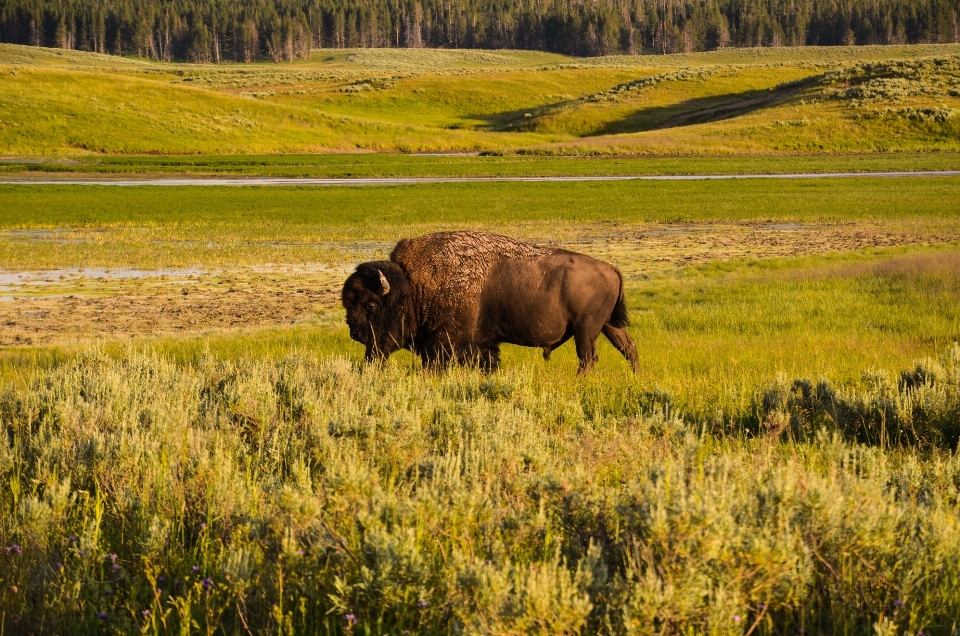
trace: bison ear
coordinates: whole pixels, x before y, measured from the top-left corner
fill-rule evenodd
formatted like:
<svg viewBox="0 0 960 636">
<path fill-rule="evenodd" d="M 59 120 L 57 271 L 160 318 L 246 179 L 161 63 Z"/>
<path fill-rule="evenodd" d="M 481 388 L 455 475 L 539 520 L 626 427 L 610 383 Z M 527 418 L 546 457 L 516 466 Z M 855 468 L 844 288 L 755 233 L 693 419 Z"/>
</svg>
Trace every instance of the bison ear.
<svg viewBox="0 0 960 636">
<path fill-rule="evenodd" d="M 382 297 L 386 295 L 390 292 L 390 286 L 389 282 L 384 275 L 383 272 L 378 269 L 379 279 L 382 288 L 381 293 Z"/>
</svg>

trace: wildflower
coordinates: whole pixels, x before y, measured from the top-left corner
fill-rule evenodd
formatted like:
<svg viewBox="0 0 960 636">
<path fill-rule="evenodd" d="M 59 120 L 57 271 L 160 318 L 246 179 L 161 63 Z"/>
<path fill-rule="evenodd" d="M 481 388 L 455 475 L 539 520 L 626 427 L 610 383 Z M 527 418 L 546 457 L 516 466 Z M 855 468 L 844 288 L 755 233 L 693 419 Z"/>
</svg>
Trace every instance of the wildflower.
<svg viewBox="0 0 960 636">
<path fill-rule="evenodd" d="M 82 549 L 78 552 L 80 556 L 85 556 L 86 552 L 87 551 Z"/>
<path fill-rule="evenodd" d="M 904 603 L 902 600 L 898 599 L 894 601 L 894 603 L 895 607 L 900 608 Z"/>
<path fill-rule="evenodd" d="M 22 553 L 21 547 L 17 544 L 15 544 L 7 548 L 7 553 L 11 553 L 17 555 L 23 554 Z"/>
<path fill-rule="evenodd" d="M 428 602 L 424 600 L 422 600 L 418 603 L 418 607 L 422 608 L 426 608 L 428 606 Z"/>
<path fill-rule="evenodd" d="M 200 528 L 202 529 L 206 529 L 207 525 L 205 522 L 203 522 L 200 524 Z"/>
<path fill-rule="evenodd" d="M 20 615 L 18 614 L 12 614 L 11 617 L 11 621 L 14 625 L 18 624 L 20 619 Z"/>
<path fill-rule="evenodd" d="M 164 577 L 163 575 L 159 575 L 157 578 L 157 579 L 159 582 L 163 582 L 164 581 Z"/>
<path fill-rule="evenodd" d="M 304 556 L 304 552 L 301 548 L 301 550 L 297 550 L 297 552 L 298 556 L 302 557 Z"/>
<path fill-rule="evenodd" d="M 101 620 L 105 620 L 109 617 L 109 613 L 101 612 L 97 614 L 97 618 Z"/>
<path fill-rule="evenodd" d="M 115 553 L 111 553 L 109 556 L 110 560 L 115 563 L 117 561 L 118 555 Z"/>
<path fill-rule="evenodd" d="M 207 590 L 211 587 L 213 586 L 213 582 L 211 578 L 207 577 L 202 582 L 203 589 Z"/>
<path fill-rule="evenodd" d="M 148 609 L 145 609 L 141 611 L 141 614 L 145 617 L 149 617 L 151 613 L 152 612 Z"/>
<path fill-rule="evenodd" d="M 10 589 L 13 594 L 17 594 L 18 592 L 18 587 L 14 585 Z"/>
<path fill-rule="evenodd" d="M 349 626 L 355 625 L 357 622 L 355 615 L 351 613 L 352 614 L 347 614 L 346 613 L 345 618 Z"/>
<path fill-rule="evenodd" d="M 761 611 L 765 610 L 766 606 L 763 602 L 758 605 L 758 609 Z"/>
<path fill-rule="evenodd" d="M 192 573 L 196 574 L 197 573 L 198 573 L 200 569 L 198 566 L 194 565 L 191 569 Z"/>
<path fill-rule="evenodd" d="M 77 539 L 77 536 L 75 535 L 71 535 L 68 537 L 70 544 L 76 543 Z"/>
<path fill-rule="evenodd" d="M 64 567 L 62 563 L 58 561 L 56 564 L 57 570 L 62 570 Z"/>
<path fill-rule="evenodd" d="M 104 594 L 108 596 L 112 596 L 113 595 L 113 591 L 109 589 L 108 589 L 104 591 Z"/>
<path fill-rule="evenodd" d="M 741 619 L 742 618 L 738 615 L 734 615 L 733 618 L 734 622 L 739 623 Z"/>
<path fill-rule="evenodd" d="M 119 564 L 114 563 L 111 567 L 111 570 L 115 572 L 120 570 L 120 568 Z"/>
</svg>

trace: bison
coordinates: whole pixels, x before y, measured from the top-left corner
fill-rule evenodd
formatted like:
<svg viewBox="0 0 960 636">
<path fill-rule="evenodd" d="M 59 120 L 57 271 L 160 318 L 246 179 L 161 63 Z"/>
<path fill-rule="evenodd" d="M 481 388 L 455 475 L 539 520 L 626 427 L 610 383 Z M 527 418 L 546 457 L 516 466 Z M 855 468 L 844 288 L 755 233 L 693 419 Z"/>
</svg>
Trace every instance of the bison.
<svg viewBox="0 0 960 636">
<path fill-rule="evenodd" d="M 582 374 L 592 368 L 596 360 L 596 340 L 602 332 L 637 371 L 638 365 L 635 343 L 624 329 L 628 322 L 621 274 L 617 268 L 588 256 L 567 250 L 544 247 L 489 233 L 460 231 L 435 233 L 398 242 L 388 260 L 363 263 L 347 278 L 341 294 L 351 338 L 365 345 L 367 362 L 382 360 L 398 349 L 405 348 L 420 356 L 426 368 L 443 368 L 454 360 L 493 372 L 499 365 L 499 347 L 503 343 L 542 348 L 544 357 L 573 337 Z"/>
</svg>

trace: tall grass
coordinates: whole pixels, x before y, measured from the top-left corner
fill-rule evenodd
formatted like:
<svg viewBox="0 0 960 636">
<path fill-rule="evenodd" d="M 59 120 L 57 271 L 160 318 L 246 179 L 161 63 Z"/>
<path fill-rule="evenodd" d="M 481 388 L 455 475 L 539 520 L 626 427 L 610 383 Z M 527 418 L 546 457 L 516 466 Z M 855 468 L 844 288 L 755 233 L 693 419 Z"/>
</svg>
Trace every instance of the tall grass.
<svg viewBox="0 0 960 636">
<path fill-rule="evenodd" d="M 9 387 L 0 405 L 5 433 L 0 449 L 0 612 L 7 632 L 281 633 L 672 633 L 682 631 L 721 633 L 950 633 L 960 609 L 960 528 L 956 518 L 959 456 L 936 445 L 922 452 L 902 438 L 880 446 L 846 442 L 843 427 L 828 425 L 791 440 L 783 427 L 769 427 L 754 435 L 713 433 L 665 408 L 570 380 L 553 386 L 531 367 L 511 367 L 489 378 L 464 369 L 429 376 L 402 362 L 366 369 L 345 358 L 296 354 L 281 359 L 225 361 L 209 354 L 180 364 L 149 350 L 128 350 L 115 357 L 91 349 L 21 388 Z M 954 351 L 949 372 L 922 380 L 956 401 L 960 392 Z"/>
</svg>

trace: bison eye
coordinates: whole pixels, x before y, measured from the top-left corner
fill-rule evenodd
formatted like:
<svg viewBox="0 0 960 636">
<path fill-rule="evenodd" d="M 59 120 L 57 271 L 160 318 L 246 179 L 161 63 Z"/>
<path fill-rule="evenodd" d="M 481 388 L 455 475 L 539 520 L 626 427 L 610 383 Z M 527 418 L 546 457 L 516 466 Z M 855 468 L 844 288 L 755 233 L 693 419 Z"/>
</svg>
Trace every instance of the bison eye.
<svg viewBox="0 0 960 636">
<path fill-rule="evenodd" d="M 368 309 L 371 311 L 375 311 L 377 308 L 377 304 L 372 302 L 368 304 Z"/>
</svg>

